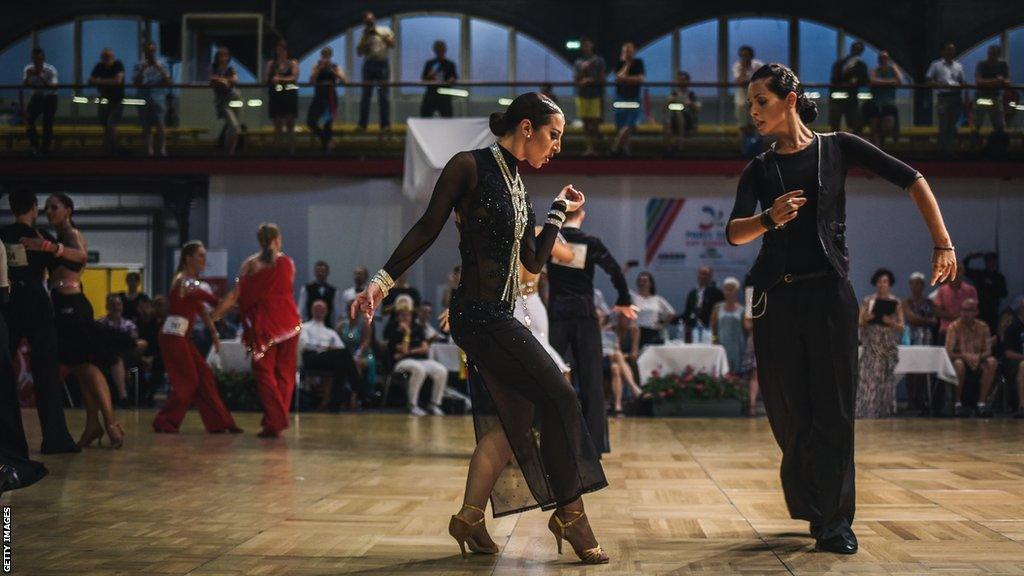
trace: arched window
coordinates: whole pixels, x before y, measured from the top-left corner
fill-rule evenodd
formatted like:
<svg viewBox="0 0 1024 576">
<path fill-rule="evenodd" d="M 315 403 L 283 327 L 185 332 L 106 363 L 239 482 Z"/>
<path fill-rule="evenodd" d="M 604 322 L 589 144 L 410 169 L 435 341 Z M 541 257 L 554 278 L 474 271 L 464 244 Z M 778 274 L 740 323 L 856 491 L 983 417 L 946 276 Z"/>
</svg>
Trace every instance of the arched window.
<svg viewBox="0 0 1024 576">
<path fill-rule="evenodd" d="M 692 82 L 719 82 L 718 71 L 718 64 L 716 56 L 718 49 L 718 22 L 715 18 L 679 29 L 679 69 L 689 73 Z M 715 95 L 718 88 L 708 87 L 694 89 L 697 93 L 703 96 Z"/>
<path fill-rule="evenodd" d="M 738 51 L 741 46 L 751 46 L 754 50 L 756 59 L 765 63 L 776 62 L 789 65 L 789 23 L 786 19 L 776 18 L 752 17 L 748 18 L 732 18 L 728 21 L 729 49 L 729 60 L 730 64 L 738 59 Z"/>
<path fill-rule="evenodd" d="M 30 36 L 26 36 L 9 45 L 2 51 L 0 51 L 0 84 L 20 84 L 23 79 L 23 71 L 25 67 L 30 61 L 30 54 L 32 49 Z M 4 99 L 15 97 L 16 95 L 11 93 L 3 94 Z"/>
<path fill-rule="evenodd" d="M 516 33 L 516 70 L 515 81 L 520 82 L 539 82 L 537 88 L 529 87 L 518 87 L 516 92 L 523 92 L 541 89 L 540 84 L 551 82 L 570 82 L 574 79 L 572 69 L 566 61 L 536 40 L 522 33 Z M 553 90 L 557 96 L 568 98 L 574 93 L 570 87 L 560 87 Z"/>
<path fill-rule="evenodd" d="M 141 48 L 139 40 L 139 33 L 140 23 L 138 19 L 130 18 L 104 18 L 82 20 L 81 47 L 81 73 L 80 77 L 83 83 L 87 82 L 94 67 L 99 61 L 101 51 L 105 48 L 109 48 L 113 51 L 115 58 L 122 62 L 126 70 L 125 76 L 127 84 L 131 82 L 130 77 L 132 68 L 140 59 Z"/>
</svg>

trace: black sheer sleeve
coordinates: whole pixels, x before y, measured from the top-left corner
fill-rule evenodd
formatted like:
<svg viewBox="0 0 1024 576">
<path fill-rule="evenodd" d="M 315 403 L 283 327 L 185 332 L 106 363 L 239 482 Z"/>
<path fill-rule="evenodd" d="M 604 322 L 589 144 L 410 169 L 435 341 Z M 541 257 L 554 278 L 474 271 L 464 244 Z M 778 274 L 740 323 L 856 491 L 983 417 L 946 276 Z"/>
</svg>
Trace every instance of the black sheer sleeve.
<svg viewBox="0 0 1024 576">
<path fill-rule="evenodd" d="M 756 174 L 756 168 L 753 160 L 745 168 L 742 173 L 738 182 L 736 196 L 733 209 L 729 218 L 729 223 L 736 219 L 752 217 L 758 202 L 757 193 L 757 186 L 758 178 Z M 727 224 L 726 234 L 728 243 L 734 246 L 738 245 L 731 240 Z"/>
<path fill-rule="evenodd" d="M 855 135 L 843 132 L 837 132 L 837 136 L 844 159 L 851 165 L 856 165 L 864 168 L 902 189 L 909 188 L 921 175 L 917 171 L 898 159 L 888 154 L 862 138 Z"/>
<path fill-rule="evenodd" d="M 476 162 L 470 152 L 461 152 L 453 157 L 445 167 L 436 184 L 426 211 L 401 241 L 384 267 L 386 272 L 396 279 L 410 267 L 433 243 L 443 228 L 450 214 L 461 196 L 475 187 L 477 178 Z"/>
<path fill-rule="evenodd" d="M 532 274 L 539 274 L 549 258 L 559 231 L 558 227 L 550 223 L 546 223 L 540 233 L 535 235 L 535 216 L 532 208 L 529 212 L 527 225 L 520 243 L 520 260 L 524 267 Z"/>
<path fill-rule="evenodd" d="M 601 267 L 609 276 L 613 285 L 617 292 L 617 298 L 615 306 L 628 306 L 632 304 L 632 299 L 621 267 L 613 256 L 600 240 L 595 238 L 588 249 L 592 250 L 595 256 L 595 263 Z"/>
</svg>

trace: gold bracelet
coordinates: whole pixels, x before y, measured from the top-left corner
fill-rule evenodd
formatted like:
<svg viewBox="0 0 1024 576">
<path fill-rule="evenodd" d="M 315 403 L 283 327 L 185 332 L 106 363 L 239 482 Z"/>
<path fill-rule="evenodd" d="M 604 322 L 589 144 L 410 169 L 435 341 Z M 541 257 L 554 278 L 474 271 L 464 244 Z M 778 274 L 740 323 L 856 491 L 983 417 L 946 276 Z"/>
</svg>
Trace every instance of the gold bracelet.
<svg viewBox="0 0 1024 576">
<path fill-rule="evenodd" d="M 395 283 L 389 273 L 385 269 L 380 269 L 369 282 L 376 285 L 381 290 L 383 297 L 386 297 Z"/>
</svg>

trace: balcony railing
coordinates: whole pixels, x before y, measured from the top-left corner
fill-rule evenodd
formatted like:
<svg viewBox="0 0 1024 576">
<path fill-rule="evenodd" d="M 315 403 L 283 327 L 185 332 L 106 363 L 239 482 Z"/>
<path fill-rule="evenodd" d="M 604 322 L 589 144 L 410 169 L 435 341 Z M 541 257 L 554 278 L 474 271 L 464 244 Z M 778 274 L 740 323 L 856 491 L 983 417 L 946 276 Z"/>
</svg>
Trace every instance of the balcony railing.
<svg viewBox="0 0 1024 576">
<path fill-rule="evenodd" d="M 223 156 L 224 121 L 216 115 L 213 90 L 208 84 L 179 84 L 145 89 L 124 85 L 123 116 L 118 125 L 117 148 L 112 152 L 103 149 L 104 131 L 98 115 L 106 102 L 97 86 L 61 84 L 50 89 L 57 99 L 52 156 L 146 155 L 140 117 L 150 98 L 162 103 L 167 122 L 169 156 Z M 758 142 L 744 142 L 746 118 L 736 118 L 744 109 L 735 103 L 735 85 L 694 81 L 686 87 L 699 97 L 699 108 L 669 97 L 677 84 L 649 81 L 641 86 L 639 101 L 617 100 L 614 83 L 603 86 L 602 125 L 598 153 L 606 153 L 614 136 L 616 111 L 637 109 L 641 121 L 632 139 L 631 154 L 640 157 L 728 158 L 749 155 Z M 328 154 L 346 157 L 393 157 L 401 154 L 406 119 L 419 116 L 426 85 L 418 82 L 364 83 L 353 82 L 337 87 L 334 142 Z M 1024 100 L 1024 86 L 1016 85 L 995 90 L 996 97 L 977 97 L 978 86 L 963 86 L 955 141 L 948 155 L 966 158 L 975 157 L 1024 158 Z M 276 142 L 273 120 L 268 115 L 271 87 L 259 84 L 238 84 L 229 105 L 244 129 L 238 155 L 324 155 L 324 150 L 305 123 L 316 86 L 300 82 L 283 88 L 298 92 L 298 109 L 294 153 L 285 138 Z M 460 82 L 439 90 L 452 101 L 454 117 L 484 117 L 505 107 L 516 94 L 546 87 L 565 111 L 567 126 L 562 155 L 579 155 L 584 149 L 583 127 L 576 110 L 575 87 L 571 82 Z M 939 117 L 938 92 L 946 89 L 928 85 L 903 85 L 895 88 L 896 132 L 882 143 L 886 148 L 911 157 L 934 156 L 938 149 Z M 34 88 L 19 85 L 0 85 L 0 156 L 24 156 L 32 153 L 25 130 Z M 855 97 L 865 137 L 877 139 L 863 113 L 871 110 L 879 87 L 865 87 L 855 91 L 825 84 L 806 84 L 805 91 L 818 104 L 819 114 L 812 128 L 830 130 L 830 116 Z M 368 130 L 357 130 L 361 94 L 364 88 L 373 88 Z M 388 91 L 391 130 L 380 130 L 377 89 Z M 672 134 L 672 116 L 693 118 L 696 124 L 677 137 Z M 1003 116 L 1007 135 L 992 138 L 992 110 Z M 43 116 L 35 120 L 39 137 L 43 137 Z M 840 129 L 854 129 L 844 120 Z"/>
</svg>

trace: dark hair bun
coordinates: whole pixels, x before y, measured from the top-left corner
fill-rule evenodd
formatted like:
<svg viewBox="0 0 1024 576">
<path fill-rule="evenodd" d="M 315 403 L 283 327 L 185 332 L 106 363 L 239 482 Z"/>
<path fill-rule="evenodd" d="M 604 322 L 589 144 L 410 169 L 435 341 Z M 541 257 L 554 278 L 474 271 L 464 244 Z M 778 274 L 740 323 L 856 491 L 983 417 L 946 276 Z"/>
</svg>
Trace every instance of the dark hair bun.
<svg viewBox="0 0 1024 576">
<path fill-rule="evenodd" d="M 817 118 L 818 114 L 817 104 L 806 96 L 806 94 L 800 94 L 797 104 L 799 117 L 804 124 L 810 124 Z"/>
<path fill-rule="evenodd" d="M 501 112 L 495 112 L 490 115 L 489 120 L 489 127 L 491 132 L 495 135 L 500 137 L 505 135 L 508 130 L 505 120 L 505 113 Z"/>
</svg>

